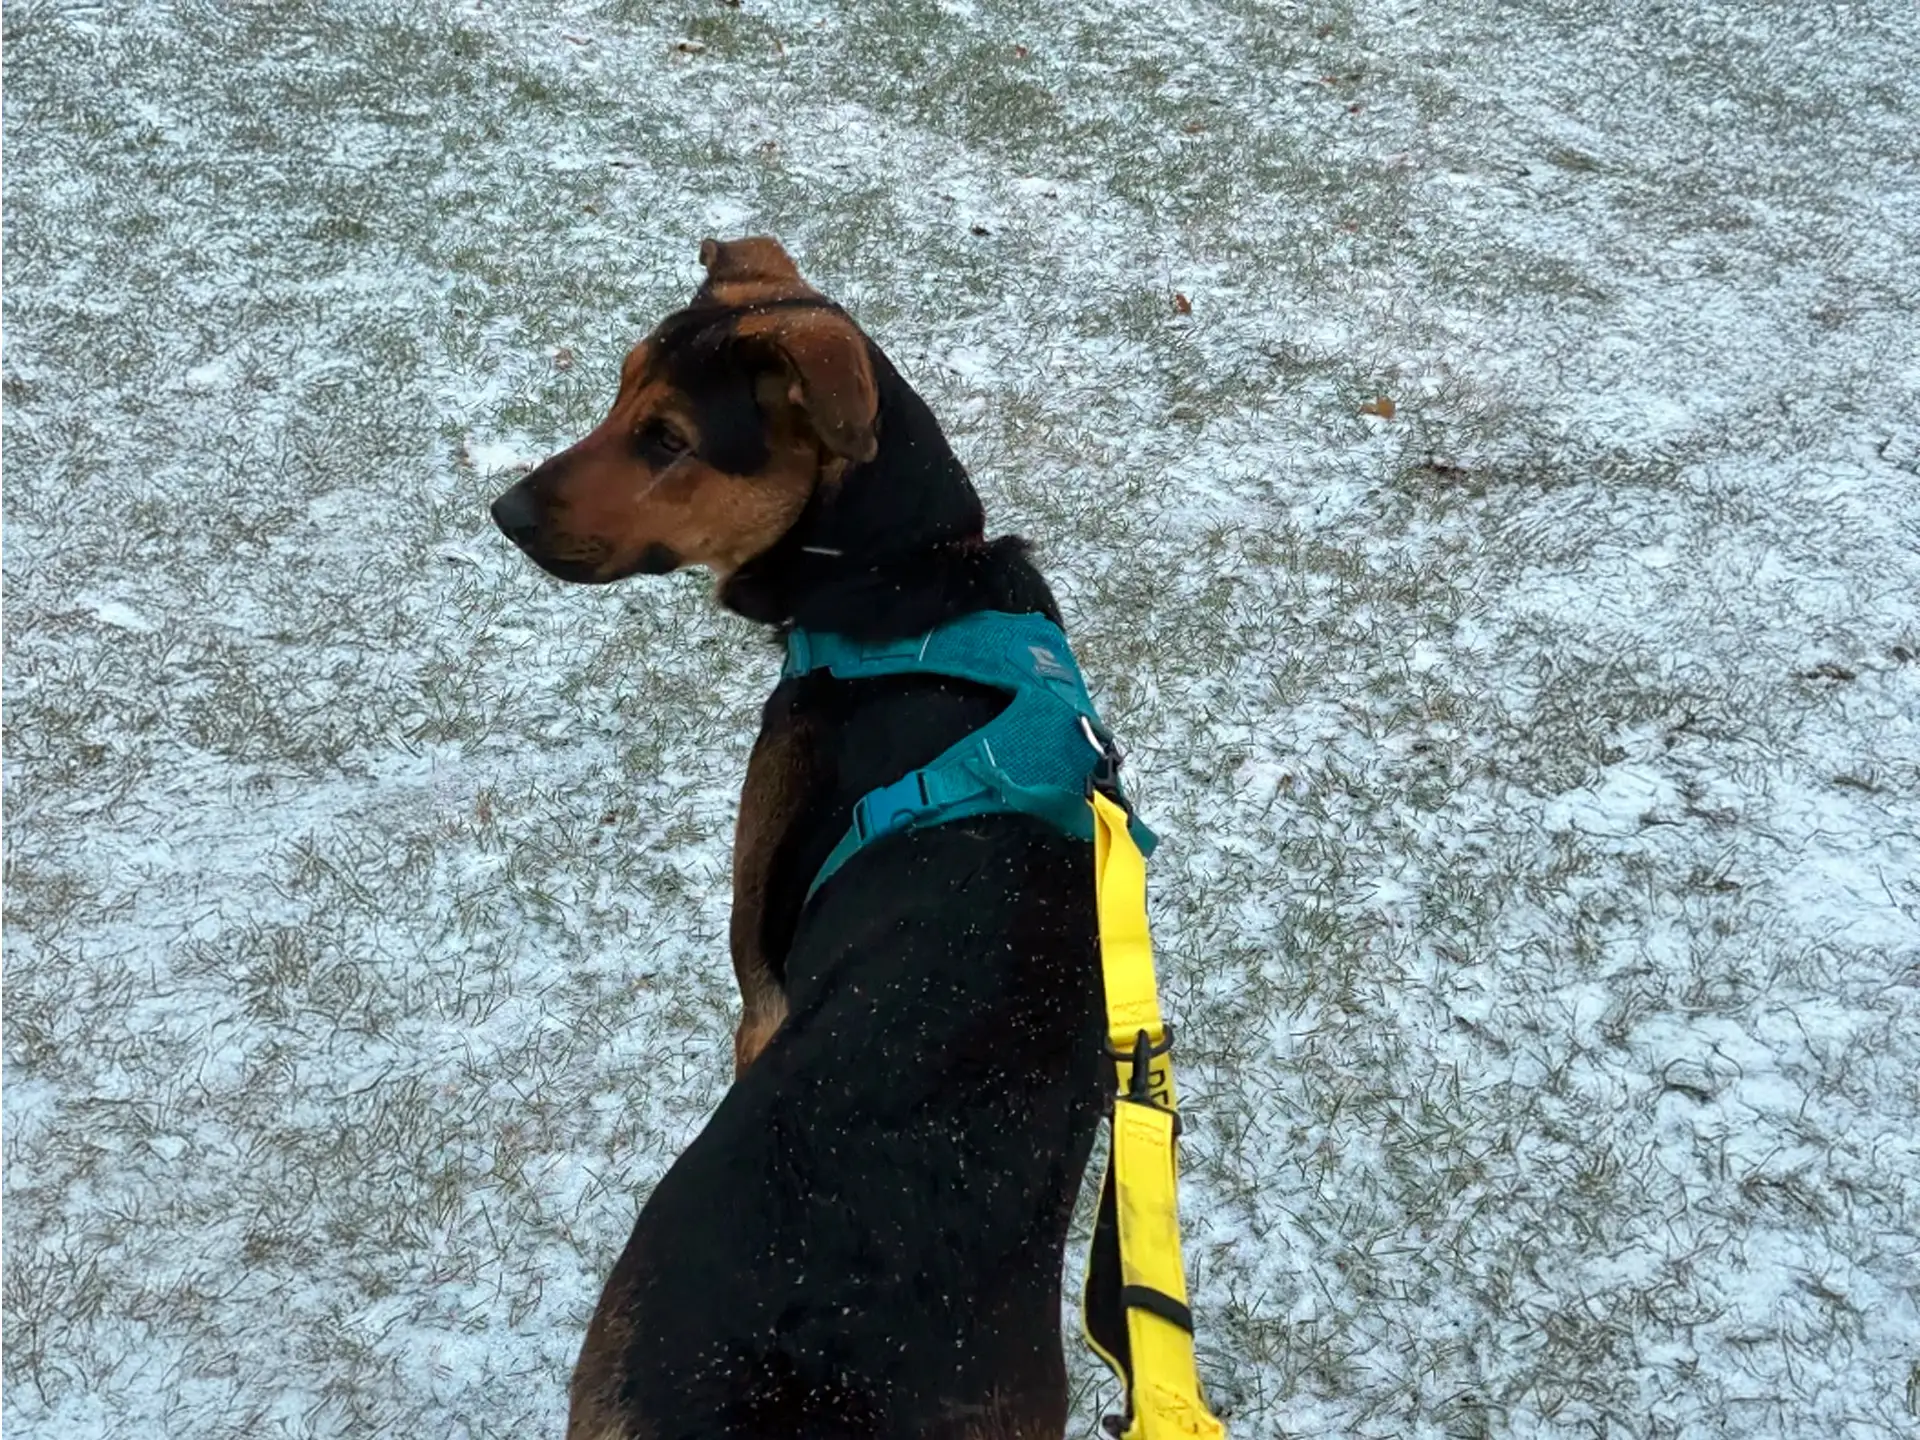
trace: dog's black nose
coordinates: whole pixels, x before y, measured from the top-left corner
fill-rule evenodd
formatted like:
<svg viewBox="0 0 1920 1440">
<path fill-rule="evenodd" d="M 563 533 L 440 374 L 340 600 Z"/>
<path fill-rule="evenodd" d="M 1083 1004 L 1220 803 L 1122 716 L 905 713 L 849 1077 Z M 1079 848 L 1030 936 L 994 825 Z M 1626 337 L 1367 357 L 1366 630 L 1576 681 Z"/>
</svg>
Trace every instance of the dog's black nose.
<svg viewBox="0 0 1920 1440">
<path fill-rule="evenodd" d="M 525 485 L 515 485 L 495 500 L 490 507 L 492 517 L 501 531 L 518 545 L 524 546 L 532 542 L 540 529 L 542 514 L 542 506 Z"/>
</svg>

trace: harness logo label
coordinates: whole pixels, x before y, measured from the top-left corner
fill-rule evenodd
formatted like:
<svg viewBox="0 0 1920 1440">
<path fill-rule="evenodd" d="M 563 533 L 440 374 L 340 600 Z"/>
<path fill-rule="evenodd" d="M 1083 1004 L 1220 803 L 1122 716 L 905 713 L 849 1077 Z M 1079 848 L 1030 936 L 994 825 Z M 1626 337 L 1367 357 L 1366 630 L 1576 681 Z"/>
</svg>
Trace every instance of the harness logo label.
<svg viewBox="0 0 1920 1440">
<path fill-rule="evenodd" d="M 1070 673 L 1052 650 L 1040 645 L 1030 645 L 1028 648 L 1033 660 L 1036 673 L 1051 679 L 1071 679 Z"/>
</svg>

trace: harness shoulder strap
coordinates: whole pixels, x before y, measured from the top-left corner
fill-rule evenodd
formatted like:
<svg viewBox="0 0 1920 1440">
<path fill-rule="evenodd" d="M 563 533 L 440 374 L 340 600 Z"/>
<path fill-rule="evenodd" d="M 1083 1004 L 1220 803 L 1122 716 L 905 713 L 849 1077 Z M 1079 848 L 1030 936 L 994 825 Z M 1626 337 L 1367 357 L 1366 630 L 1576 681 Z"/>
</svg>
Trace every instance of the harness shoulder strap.
<svg viewBox="0 0 1920 1440">
<path fill-rule="evenodd" d="M 1013 698 L 1002 714 L 922 767 L 863 796 L 855 805 L 851 824 L 812 879 L 809 897 L 862 847 L 895 831 L 994 813 L 1029 813 L 1080 839 L 1092 840 L 1092 822 L 1085 801 L 1089 780 L 1111 752 L 1112 740 L 1101 724 L 1062 630 L 1043 616 L 989 611 L 964 615 L 921 636 L 867 643 L 827 632 L 790 631 L 785 679 L 825 670 L 839 680 L 921 673 L 951 676 L 1009 691 Z M 1149 829 L 1135 820 L 1135 841 L 1149 853 L 1157 841 Z"/>
<path fill-rule="evenodd" d="M 1033 685 L 1042 686 L 1090 713 L 1093 709 L 1063 632 L 1043 615 L 985 611 L 960 616 L 920 635 L 877 641 L 859 641 L 834 633 L 796 628 L 788 632 L 784 679 L 826 670 L 841 680 L 913 673 L 943 674 L 1011 690 Z"/>
</svg>

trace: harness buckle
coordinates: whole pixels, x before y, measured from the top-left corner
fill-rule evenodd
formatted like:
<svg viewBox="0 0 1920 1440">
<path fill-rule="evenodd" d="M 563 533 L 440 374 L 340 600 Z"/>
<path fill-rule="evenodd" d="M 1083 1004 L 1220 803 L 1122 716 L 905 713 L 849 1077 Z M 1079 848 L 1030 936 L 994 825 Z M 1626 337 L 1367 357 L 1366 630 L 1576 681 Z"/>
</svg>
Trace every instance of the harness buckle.
<svg viewBox="0 0 1920 1440">
<path fill-rule="evenodd" d="M 853 827 L 862 845 L 873 838 L 910 825 L 931 807 L 923 771 L 915 770 L 898 780 L 868 793 L 855 804 L 852 815 Z"/>
<path fill-rule="evenodd" d="M 1182 1136 L 1183 1126 L 1177 1109 L 1157 1098 L 1151 1064 L 1152 1060 L 1170 1055 L 1174 1039 L 1172 1022 L 1162 1021 L 1163 1038 L 1158 1045 L 1153 1044 L 1147 1031 L 1139 1030 L 1131 1050 L 1116 1050 L 1108 1040 L 1103 1047 L 1109 1060 L 1127 1062 L 1130 1066 L 1128 1089 L 1122 1100 L 1160 1110 L 1171 1115 L 1173 1136 L 1176 1141 Z"/>
<path fill-rule="evenodd" d="M 1157 1044 L 1153 1043 L 1148 1030 L 1140 1029 L 1132 1046 L 1125 1049 L 1115 1049 L 1110 1040 L 1104 1044 L 1107 1058 L 1117 1061 L 1129 1061 L 1135 1064 L 1137 1076 L 1143 1062 L 1169 1054 L 1173 1047 L 1174 1033 L 1172 1023 L 1163 1021 L 1161 1026 L 1164 1038 Z"/>
<path fill-rule="evenodd" d="M 794 678 L 808 674 L 813 667 L 811 642 L 807 631 L 797 626 L 788 631 L 786 637 L 786 658 L 783 668 L 783 678 Z"/>
<path fill-rule="evenodd" d="M 1087 781 L 1088 795 L 1097 790 L 1120 805 L 1131 814 L 1131 810 L 1121 794 L 1119 786 L 1119 770 L 1125 756 L 1114 738 L 1096 730 L 1090 718 L 1084 713 L 1078 717 L 1080 731 L 1098 757 Z"/>
</svg>

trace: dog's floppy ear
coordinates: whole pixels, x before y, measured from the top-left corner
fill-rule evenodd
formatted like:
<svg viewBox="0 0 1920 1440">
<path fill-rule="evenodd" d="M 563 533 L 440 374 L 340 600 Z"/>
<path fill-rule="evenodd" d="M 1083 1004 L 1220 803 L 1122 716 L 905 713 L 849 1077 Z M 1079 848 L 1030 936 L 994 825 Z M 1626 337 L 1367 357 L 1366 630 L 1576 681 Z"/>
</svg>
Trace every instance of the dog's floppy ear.
<svg viewBox="0 0 1920 1440">
<path fill-rule="evenodd" d="M 837 455 L 858 464 L 872 459 L 877 451 L 877 387 L 865 337 L 845 314 L 836 309 L 807 307 L 743 315 L 736 327 L 741 339 L 773 350 L 788 371 L 787 398 L 803 412 L 821 441 Z"/>
<path fill-rule="evenodd" d="M 823 443 L 837 455 L 856 463 L 872 459 L 877 450 L 877 388 L 866 339 L 848 316 L 807 285 L 783 247 L 772 237 L 751 237 L 727 242 L 703 240 L 699 258 L 709 274 L 705 289 L 718 303 L 745 308 L 734 328 L 740 340 L 774 353 L 788 375 L 787 399 L 803 412 Z M 808 299 L 818 304 L 777 304 L 755 312 L 753 305 Z"/>
</svg>

